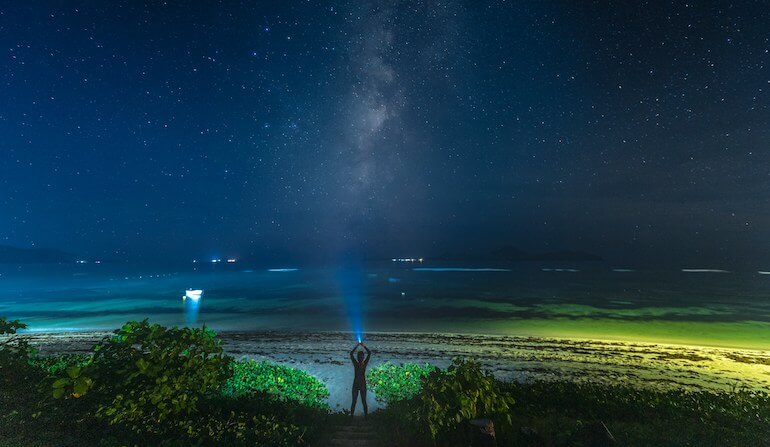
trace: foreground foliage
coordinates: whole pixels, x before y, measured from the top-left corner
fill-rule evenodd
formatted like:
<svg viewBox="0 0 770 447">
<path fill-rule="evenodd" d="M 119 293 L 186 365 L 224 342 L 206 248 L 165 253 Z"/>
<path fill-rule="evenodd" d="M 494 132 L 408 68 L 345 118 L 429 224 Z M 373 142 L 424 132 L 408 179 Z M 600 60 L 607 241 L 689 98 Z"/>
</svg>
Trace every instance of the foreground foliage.
<svg viewBox="0 0 770 447">
<path fill-rule="evenodd" d="M 306 372 L 270 362 L 245 359 L 231 363 L 232 375 L 223 386 L 223 393 L 227 396 L 239 397 L 248 395 L 252 395 L 256 392 L 263 392 L 281 401 L 294 401 L 310 407 L 322 409 L 329 409 L 325 399 L 329 396 L 329 391 L 321 381 Z"/>
<path fill-rule="evenodd" d="M 379 374 L 385 374 L 408 387 L 410 392 L 400 394 L 393 392 L 393 387 L 375 387 L 376 399 L 388 402 L 388 408 L 381 416 L 387 425 L 400 434 L 401 439 L 415 439 L 423 444 L 467 443 L 467 424 L 469 420 L 480 418 L 490 418 L 494 420 L 498 431 L 504 432 L 509 429 L 511 419 L 510 415 L 514 401 L 511 395 L 503 392 L 503 384 L 490 373 L 482 370 L 480 364 L 471 360 L 457 359 L 445 370 L 419 365 L 386 366 Z M 412 376 L 419 371 L 419 381 L 415 381 Z"/>
<path fill-rule="evenodd" d="M 303 444 L 319 431 L 328 412 L 316 399 L 329 394 L 320 382 L 314 381 L 312 398 L 304 400 L 287 397 L 281 393 L 290 389 L 266 388 L 255 378 L 239 387 L 238 396 L 226 391 L 238 363 L 224 354 L 215 333 L 207 329 L 169 328 L 144 322 L 130 322 L 93 348 L 93 355 L 76 355 L 40 356 L 18 339 L 5 339 L 0 346 L 0 404 L 14 410 L 0 415 L 0 440 L 10 440 L 8 445 L 159 445 L 163 446 L 212 445 L 288 446 Z M 304 373 L 286 368 L 264 366 L 265 370 L 280 371 L 283 377 L 309 377 Z M 24 325 L 1 319 L 0 330 L 12 334 Z"/>
<path fill-rule="evenodd" d="M 58 379 L 52 385 L 54 397 L 80 397 L 89 392 L 97 407 L 96 415 L 112 425 L 120 425 L 139 435 L 194 436 L 199 422 L 197 415 L 199 402 L 218 390 L 222 382 L 228 378 L 228 358 L 224 355 L 219 341 L 214 332 L 207 329 L 183 328 L 169 328 L 145 322 L 128 322 L 110 338 L 96 346 L 91 361 L 82 367 L 75 365 L 65 368 L 66 376 Z"/>
<path fill-rule="evenodd" d="M 311 445 L 328 425 L 328 410 L 323 400 L 329 393 L 320 381 L 303 372 L 266 362 L 234 361 L 224 354 L 214 333 L 207 330 L 166 328 L 144 322 L 131 322 L 94 347 L 94 353 L 41 356 L 15 333 L 24 328 L 23 323 L 0 318 L 0 446 L 38 446 L 67 445 L 112 447 L 137 445 L 180 446 L 232 445 L 275 446 Z M 499 381 L 473 361 L 456 360 L 444 371 L 428 365 L 383 365 L 370 371 L 369 380 L 378 400 L 389 406 L 371 415 L 389 446 L 467 445 L 467 419 L 489 416 L 495 423 L 499 446 L 602 446 L 609 430 L 619 446 L 770 446 L 770 394 L 742 389 L 720 391 L 662 390 L 619 384 L 556 381 L 552 382 L 507 383 Z"/>
<path fill-rule="evenodd" d="M 494 420 L 499 430 L 503 431 L 510 427 L 512 406 L 515 400 L 502 390 L 502 383 L 493 376 L 491 372 L 484 372 L 476 361 L 455 359 L 446 371 L 436 370 L 430 373 L 422 382 L 422 387 L 416 398 L 416 418 L 429 432 L 433 440 L 444 440 L 462 430 L 467 421 L 477 418 L 490 418 Z"/>
<path fill-rule="evenodd" d="M 368 373 L 368 383 L 374 392 L 377 400 L 385 404 L 413 398 L 420 390 L 423 378 L 427 376 L 437 368 L 429 364 L 419 364 L 409 363 L 400 365 L 396 365 L 390 362 L 385 362 L 380 365 L 372 369 Z"/>
<path fill-rule="evenodd" d="M 514 414 L 514 424 L 521 428 L 526 427 L 531 435 L 526 436 L 519 429 L 518 440 L 547 442 L 551 445 L 569 445 L 577 439 L 586 445 L 591 436 L 588 427 L 592 421 L 603 421 L 613 434 L 619 445 L 636 446 L 658 445 L 679 446 L 767 446 L 770 439 L 770 397 L 767 393 L 747 390 L 699 391 L 676 389 L 662 390 L 638 387 L 625 384 L 611 385 L 600 383 L 550 382 L 538 381 L 526 384 L 508 383 L 506 389 L 518 402 L 517 410 Z"/>
<path fill-rule="evenodd" d="M 504 415 L 491 416 L 497 430 L 498 446 L 585 446 L 606 445 L 608 429 L 615 441 L 614 445 L 631 446 L 770 446 L 770 393 L 738 389 L 721 391 L 671 389 L 665 390 L 621 384 L 559 381 L 540 381 L 521 383 L 497 381 L 494 391 L 497 398 L 504 397 L 507 402 L 515 401 L 515 405 L 509 408 L 510 426 Z M 479 380 L 476 364 L 454 364 L 454 378 L 448 371 L 423 379 L 420 392 L 410 398 L 388 402 L 388 408 L 375 414 L 384 436 L 389 433 L 394 446 L 423 446 L 432 442 L 447 447 L 465 445 L 460 424 L 453 425 L 449 419 L 439 423 L 430 422 L 452 414 L 467 420 L 472 413 L 462 413 L 468 406 L 459 400 L 453 405 L 444 396 L 459 395 L 463 380 Z M 404 374 L 407 369 L 418 365 L 405 365 L 391 370 L 390 375 Z M 431 426 L 438 429 L 436 437 L 427 432 Z M 494 407 L 483 412 L 494 414 Z M 458 367 L 466 370 L 457 376 Z"/>
</svg>

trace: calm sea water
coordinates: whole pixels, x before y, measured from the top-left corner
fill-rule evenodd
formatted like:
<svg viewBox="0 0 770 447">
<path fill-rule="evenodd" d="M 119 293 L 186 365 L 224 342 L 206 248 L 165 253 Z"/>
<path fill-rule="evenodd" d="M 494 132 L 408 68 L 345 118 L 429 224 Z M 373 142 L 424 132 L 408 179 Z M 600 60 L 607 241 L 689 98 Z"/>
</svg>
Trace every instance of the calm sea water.
<svg viewBox="0 0 770 447">
<path fill-rule="evenodd" d="M 25 320 L 32 330 L 77 330 L 115 328 L 127 320 L 147 318 L 168 325 L 207 325 L 218 330 L 330 330 L 353 331 L 360 325 L 364 331 L 400 331 L 482 333 L 553 337 L 573 337 L 648 341 L 770 349 L 770 275 L 748 272 L 619 271 L 605 265 L 585 264 L 444 265 L 383 263 L 345 268 L 305 268 L 289 265 L 256 268 L 239 263 L 171 270 L 100 264 L 56 266 L 5 266 L 0 269 L 0 315 Z M 205 290 L 199 302 L 181 299 L 187 288 Z"/>
</svg>

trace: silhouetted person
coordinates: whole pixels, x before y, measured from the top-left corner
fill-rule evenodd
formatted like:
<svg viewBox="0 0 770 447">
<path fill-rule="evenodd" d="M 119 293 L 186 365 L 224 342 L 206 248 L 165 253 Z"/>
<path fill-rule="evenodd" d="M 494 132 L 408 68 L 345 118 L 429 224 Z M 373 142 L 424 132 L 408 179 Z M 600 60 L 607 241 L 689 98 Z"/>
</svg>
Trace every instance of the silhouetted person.
<svg viewBox="0 0 770 447">
<path fill-rule="evenodd" d="M 366 398 L 367 391 L 366 384 L 366 369 L 372 352 L 363 343 L 359 342 L 350 352 L 350 358 L 354 366 L 354 380 L 352 390 L 352 401 L 350 413 L 352 418 L 354 413 L 357 401 L 358 394 L 360 393 L 365 419 L 368 415 L 368 408 Z M 353 356 L 358 346 L 362 346 L 366 352 L 366 356 L 364 359 L 364 352 L 360 350 L 357 354 L 357 359 Z"/>
</svg>

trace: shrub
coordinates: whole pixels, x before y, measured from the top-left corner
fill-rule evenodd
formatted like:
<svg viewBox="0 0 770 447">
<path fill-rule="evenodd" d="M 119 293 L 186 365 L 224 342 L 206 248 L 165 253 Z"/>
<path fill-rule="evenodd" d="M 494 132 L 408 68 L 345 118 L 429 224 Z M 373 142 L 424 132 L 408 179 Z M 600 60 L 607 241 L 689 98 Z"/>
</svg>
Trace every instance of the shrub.
<svg viewBox="0 0 770 447">
<path fill-rule="evenodd" d="M 29 359 L 30 364 L 35 367 L 40 369 L 47 374 L 53 376 L 59 376 L 66 372 L 67 368 L 74 366 L 82 368 L 88 365 L 91 361 L 92 355 L 80 353 L 67 353 L 65 354 L 60 354 L 41 356 L 34 356 Z"/>
<path fill-rule="evenodd" d="M 284 367 L 277 376 L 290 377 L 289 383 L 303 383 L 304 398 L 287 399 L 281 393 L 295 388 L 271 389 L 272 393 L 254 390 L 242 396 L 224 396 L 221 390 L 233 372 L 232 359 L 224 355 L 216 335 L 208 329 L 167 328 L 144 321 L 127 323 L 111 337 L 97 344 L 93 355 L 70 354 L 39 357 L 27 348 L 23 340 L 0 337 L 0 360 L 12 351 L 15 362 L 10 369 L 0 361 L 0 408 L 10 408 L 9 412 L 0 412 L 0 438 L 12 445 L 157 445 L 161 446 L 216 445 L 281 447 L 301 444 L 320 429 L 328 416 L 327 408 L 317 406 L 328 394 L 323 384 L 306 374 Z M 23 328 L 22 323 L 1 321 L 7 332 Z"/>
<path fill-rule="evenodd" d="M 389 405 L 394 402 L 413 398 L 420 390 L 422 380 L 437 368 L 429 364 L 419 365 L 421 364 L 407 363 L 399 366 L 390 362 L 386 362 L 369 371 L 368 376 L 368 383 L 373 390 L 378 401 Z"/>
<path fill-rule="evenodd" d="M 415 415 L 420 427 L 428 433 L 434 442 L 445 439 L 459 432 L 464 423 L 474 418 L 487 417 L 494 421 L 496 428 L 504 429 L 511 424 L 510 410 L 514 402 L 512 397 L 502 389 L 502 384 L 489 372 L 483 372 L 476 361 L 455 359 L 446 371 L 436 369 L 423 379 L 420 391 L 415 398 Z"/>
<path fill-rule="evenodd" d="M 42 378 L 42 374 L 27 362 L 33 352 L 24 341 L 14 337 L 19 329 L 24 329 L 27 325 L 15 320 L 8 320 L 2 316 L 0 320 L 0 371 L 0 412 L 0 439 L 10 435 L 14 425 L 22 423 L 29 418 L 34 411 L 29 404 L 30 399 L 35 397 L 36 385 Z"/>
<path fill-rule="evenodd" d="M 27 325 L 18 320 L 7 320 L 7 317 L 0 317 L 0 335 L 11 335 L 16 334 L 19 329 L 23 329 L 27 328 Z"/>
<path fill-rule="evenodd" d="M 223 395 L 235 397 L 245 396 L 259 392 L 264 392 L 281 401 L 294 401 L 310 407 L 328 409 L 328 405 L 325 400 L 329 395 L 329 391 L 323 383 L 312 375 L 297 369 L 265 361 L 241 360 L 231 363 L 232 376 L 225 383 L 222 389 Z"/>
<path fill-rule="evenodd" d="M 86 394 L 97 402 L 96 415 L 114 425 L 122 426 L 139 436 L 156 434 L 174 436 L 194 435 L 199 401 L 218 389 L 229 373 L 228 361 L 214 332 L 207 329 L 181 328 L 168 328 L 155 324 L 150 324 L 146 321 L 127 323 L 110 338 L 95 346 L 93 358 L 83 367 L 72 365 L 65 369 L 66 375 L 53 382 L 54 397 L 80 397 Z"/>
<path fill-rule="evenodd" d="M 223 408 L 219 408 L 217 413 L 208 413 L 196 427 L 194 437 L 200 440 L 203 445 L 241 445 L 275 447 L 288 447 L 301 443 L 302 432 L 295 424 L 287 424 L 279 420 L 275 416 L 262 414 L 256 415 L 227 411 Z"/>
<path fill-rule="evenodd" d="M 16 337 L 18 330 L 27 328 L 27 325 L 17 320 L 7 320 L 6 317 L 0 317 L 0 334 L 3 338 L 0 343 L 0 367 L 10 365 L 21 360 L 26 362 L 29 356 L 34 354 L 34 350 L 23 340 Z"/>
<path fill-rule="evenodd" d="M 34 356 L 35 352 L 24 340 L 16 337 L 17 330 L 28 327 L 23 323 L 17 320 L 8 320 L 4 317 L 0 317 L 0 366 L 0 403 L 10 405 L 5 408 L 12 408 L 11 404 L 28 398 L 30 388 L 37 384 L 42 375 L 38 370 L 30 365 L 29 361 Z"/>
</svg>

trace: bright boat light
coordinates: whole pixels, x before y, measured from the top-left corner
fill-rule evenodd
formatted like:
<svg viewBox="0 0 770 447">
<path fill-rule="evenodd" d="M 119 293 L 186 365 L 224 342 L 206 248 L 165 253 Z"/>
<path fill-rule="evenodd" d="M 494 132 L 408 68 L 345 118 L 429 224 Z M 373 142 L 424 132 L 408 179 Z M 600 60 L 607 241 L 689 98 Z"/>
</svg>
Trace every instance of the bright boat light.
<svg viewBox="0 0 770 447">
<path fill-rule="evenodd" d="M 188 289 L 183 297 L 183 300 L 189 298 L 196 301 L 201 299 L 203 292 L 203 290 L 197 289 Z"/>
</svg>

